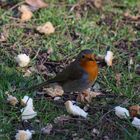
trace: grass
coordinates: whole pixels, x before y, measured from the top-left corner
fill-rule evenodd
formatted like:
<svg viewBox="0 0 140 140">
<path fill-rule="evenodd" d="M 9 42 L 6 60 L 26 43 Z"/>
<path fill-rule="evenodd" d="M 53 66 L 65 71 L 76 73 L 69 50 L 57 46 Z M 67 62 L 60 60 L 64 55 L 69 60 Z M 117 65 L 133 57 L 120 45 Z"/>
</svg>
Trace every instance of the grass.
<svg viewBox="0 0 140 140">
<path fill-rule="evenodd" d="M 106 135 L 112 140 L 136 140 L 140 138 L 139 131 L 132 127 L 131 123 L 128 121 L 118 119 L 113 112 L 105 114 L 116 105 L 124 104 L 124 108 L 134 104 L 139 104 L 139 84 L 140 78 L 135 72 L 136 65 L 140 63 L 140 42 L 139 44 L 140 33 L 136 26 L 136 22 L 132 22 L 129 20 L 125 20 L 123 15 L 125 11 L 130 10 L 132 15 L 139 13 L 138 0 L 122 0 L 118 2 L 114 0 L 110 3 L 106 2 L 101 11 L 95 8 L 92 9 L 88 7 L 85 11 L 81 8 L 81 9 L 70 12 L 70 8 L 78 2 L 75 0 L 62 1 L 52 0 L 51 2 L 48 0 L 49 7 L 35 12 L 33 17 L 28 23 L 19 23 L 18 20 L 10 17 L 18 17 L 17 9 L 9 10 L 12 6 L 11 3 L 6 2 L 6 5 L 0 8 L 0 31 L 8 33 L 8 37 L 5 42 L 1 42 L 0 47 L 1 47 L 0 52 L 0 98 L 1 102 L 0 109 L 0 139 L 7 140 L 13 138 L 18 128 L 23 127 L 20 118 L 20 112 L 21 106 L 12 107 L 6 103 L 6 98 L 5 91 L 11 91 L 15 88 L 19 88 L 33 85 L 44 80 L 44 76 L 39 70 L 39 74 L 34 72 L 29 78 L 23 77 L 23 69 L 18 68 L 15 62 L 14 58 L 17 54 L 22 53 L 29 54 L 32 59 L 30 66 L 36 68 L 36 63 L 40 61 L 35 56 L 39 50 L 42 52 L 46 52 L 49 48 L 53 48 L 53 54 L 45 61 L 50 61 L 65 62 L 67 59 L 70 60 L 81 50 L 87 48 L 93 49 L 95 54 L 104 54 L 108 45 L 115 54 L 115 58 L 112 69 L 106 66 L 100 68 L 100 73 L 97 82 L 99 83 L 102 90 L 117 95 L 117 97 L 112 99 L 94 99 L 90 106 L 89 115 L 90 113 L 90 119 L 86 122 L 77 118 L 64 123 L 63 125 L 53 123 L 54 118 L 63 114 L 67 114 L 64 106 L 56 104 L 55 102 L 49 100 L 44 97 L 37 97 L 34 92 L 31 93 L 13 92 L 13 95 L 20 99 L 25 95 L 33 96 L 35 109 L 38 113 L 37 117 L 30 121 L 27 128 L 32 127 L 35 129 L 36 133 L 33 137 L 34 140 L 53 139 L 60 139 L 64 140 L 73 139 L 75 133 L 77 133 L 76 137 L 88 140 L 93 139 L 103 139 Z M 56 29 L 55 33 L 47 37 L 36 32 L 33 27 L 44 23 L 48 21 L 52 22 Z M 46 136 L 41 135 L 39 130 L 48 123 L 52 123 L 55 129 L 50 135 Z M 121 73 L 121 85 L 116 86 L 115 74 Z M 50 73 L 55 73 L 59 71 L 59 66 L 50 66 Z M 100 133 L 98 136 L 92 135 L 91 131 L 94 128 L 98 129 Z M 130 69 L 128 68 L 130 59 L 131 57 L 134 62 Z M 113 8 L 113 4 L 119 4 L 124 7 Z M 81 15 L 81 19 L 77 19 L 77 14 Z M 125 98 L 120 98 L 119 95 L 125 95 Z M 13 1 L 17 3 L 21 1 Z M 41 55 L 39 54 L 42 60 L 43 59 Z"/>
</svg>

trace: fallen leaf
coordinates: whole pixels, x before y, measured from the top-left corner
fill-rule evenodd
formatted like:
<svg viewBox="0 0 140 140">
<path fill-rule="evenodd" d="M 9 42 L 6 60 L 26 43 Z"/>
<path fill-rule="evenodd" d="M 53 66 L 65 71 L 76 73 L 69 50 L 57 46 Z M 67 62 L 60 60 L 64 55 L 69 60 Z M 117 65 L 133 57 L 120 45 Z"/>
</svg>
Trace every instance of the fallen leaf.
<svg viewBox="0 0 140 140">
<path fill-rule="evenodd" d="M 140 115 L 140 106 L 138 105 L 134 105 L 129 107 L 130 116 L 133 117 L 138 117 L 136 116 Z"/>
<path fill-rule="evenodd" d="M 29 64 L 30 60 L 30 57 L 25 54 L 20 54 L 16 57 L 15 58 L 16 61 L 20 67 L 25 67 Z"/>
<path fill-rule="evenodd" d="M 106 62 L 108 66 L 112 66 L 113 54 L 113 52 L 111 51 L 107 51 L 105 58 L 105 62 Z"/>
<path fill-rule="evenodd" d="M 38 10 L 40 8 L 44 8 L 48 7 L 48 4 L 46 3 L 42 0 L 25 0 L 26 3 L 31 6 L 34 10 Z"/>
<path fill-rule="evenodd" d="M 121 75 L 122 74 L 118 73 L 115 75 L 116 84 L 118 87 L 121 83 Z"/>
<path fill-rule="evenodd" d="M 106 56 L 102 55 L 95 55 L 95 57 L 96 61 L 103 62 L 104 62 L 104 57 Z"/>
<path fill-rule="evenodd" d="M 7 40 L 6 36 L 2 33 L 0 35 L 0 42 L 3 42 Z"/>
<path fill-rule="evenodd" d="M 56 83 L 52 83 L 54 84 L 49 84 L 49 87 L 47 88 L 43 88 L 43 92 L 44 91 L 49 95 L 52 97 L 61 96 L 64 94 L 64 91 L 62 87 Z"/>
<path fill-rule="evenodd" d="M 54 123 L 57 123 L 55 124 L 59 123 L 63 124 L 64 122 L 70 120 L 72 118 L 68 115 L 63 115 L 59 116 L 54 119 Z"/>
<path fill-rule="evenodd" d="M 92 98 L 96 98 L 94 97 L 98 96 L 102 94 L 101 92 L 96 92 L 90 91 L 88 95 L 89 96 L 85 96 L 85 100 L 89 102 L 91 102 Z"/>
<path fill-rule="evenodd" d="M 132 15 L 131 16 L 130 11 L 126 11 L 124 14 L 124 17 L 134 21 L 140 20 L 140 15 Z"/>
<path fill-rule="evenodd" d="M 96 92 L 90 91 L 90 94 L 91 98 L 94 98 L 100 95 L 102 95 L 104 94 L 100 92 Z"/>
<path fill-rule="evenodd" d="M 42 64 L 38 64 L 36 68 L 37 68 L 37 73 L 40 73 L 44 75 L 48 75 L 48 69 L 47 68 L 44 64 L 40 63 Z"/>
<path fill-rule="evenodd" d="M 12 105 L 15 106 L 18 102 L 17 98 L 13 96 L 8 94 L 7 102 Z"/>
<path fill-rule="evenodd" d="M 36 28 L 38 32 L 43 33 L 47 35 L 52 34 L 50 33 L 54 33 L 55 29 L 52 24 L 51 22 L 47 22 L 43 25 L 39 26 Z"/>
<path fill-rule="evenodd" d="M 102 8 L 102 0 L 94 0 L 94 6 L 99 9 Z"/>
<path fill-rule="evenodd" d="M 28 21 L 32 18 L 33 14 L 31 11 L 30 7 L 26 5 L 22 5 L 18 7 L 18 9 L 21 13 L 21 21 L 24 22 Z"/>
<path fill-rule="evenodd" d="M 30 140 L 32 137 L 32 133 L 28 130 L 24 131 L 26 130 L 18 130 L 18 134 L 17 132 L 15 138 L 17 140 Z"/>
<path fill-rule="evenodd" d="M 29 69 L 27 69 L 23 76 L 24 77 L 30 77 L 32 73 Z"/>
<path fill-rule="evenodd" d="M 81 94 L 79 93 L 76 100 L 78 102 L 83 102 L 84 103 L 88 101 L 85 100 L 85 96 L 88 96 L 84 93 Z"/>
<path fill-rule="evenodd" d="M 100 92 L 95 92 L 88 90 L 82 93 L 83 94 L 78 94 L 77 99 L 78 102 L 81 102 L 86 103 L 86 102 L 90 103 L 92 100 L 94 98 L 98 96 L 104 94 Z"/>
<path fill-rule="evenodd" d="M 8 37 L 8 31 L 5 29 L 4 28 L 2 33 L 0 33 L 0 42 L 4 42 L 7 41 Z"/>
<path fill-rule="evenodd" d="M 53 53 L 53 48 L 48 48 L 47 53 L 49 55 Z"/>
<path fill-rule="evenodd" d="M 74 104 L 73 103 L 73 102 L 69 100 L 65 102 L 65 106 L 68 113 L 73 114 L 71 115 L 81 116 L 85 118 L 87 118 L 88 113 L 86 112 L 78 106 Z"/>
<path fill-rule="evenodd" d="M 53 128 L 52 124 L 48 123 L 50 124 L 48 124 L 43 128 L 41 130 L 42 134 L 48 134 L 49 135 Z"/>
</svg>

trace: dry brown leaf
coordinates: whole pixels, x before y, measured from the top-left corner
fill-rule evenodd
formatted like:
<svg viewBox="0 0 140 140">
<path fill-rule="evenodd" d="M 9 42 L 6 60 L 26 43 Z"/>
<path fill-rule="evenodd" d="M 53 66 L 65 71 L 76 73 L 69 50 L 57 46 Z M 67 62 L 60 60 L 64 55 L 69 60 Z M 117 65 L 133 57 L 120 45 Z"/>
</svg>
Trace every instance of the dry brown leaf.
<svg viewBox="0 0 140 140">
<path fill-rule="evenodd" d="M 95 57 L 96 61 L 103 62 L 104 62 L 104 57 L 106 56 L 102 55 L 95 55 Z"/>
<path fill-rule="evenodd" d="M 5 42 L 7 40 L 8 36 L 8 32 L 4 31 L 5 32 L 0 33 L 0 42 Z"/>
<path fill-rule="evenodd" d="M 92 98 L 94 98 L 99 95 L 103 95 L 102 94 L 101 92 L 96 92 L 90 91 L 88 95 L 89 96 L 85 96 L 85 100 L 89 102 L 91 102 Z"/>
<path fill-rule="evenodd" d="M 102 8 L 102 0 L 94 0 L 94 6 L 99 9 Z"/>
<path fill-rule="evenodd" d="M 0 42 L 3 42 L 7 40 L 6 36 L 2 33 L 0 35 Z"/>
<path fill-rule="evenodd" d="M 8 94 L 7 102 L 13 106 L 15 106 L 18 102 L 17 98 L 13 96 Z"/>
<path fill-rule="evenodd" d="M 37 31 L 41 33 L 43 33 L 47 35 L 52 34 L 50 33 L 54 33 L 55 29 L 52 24 L 51 22 L 46 22 L 45 24 L 37 27 Z"/>
<path fill-rule="evenodd" d="M 138 105 L 134 105 L 130 107 L 129 108 L 130 116 L 133 117 L 138 117 L 136 116 L 140 115 L 140 106 Z"/>
<path fill-rule="evenodd" d="M 28 21 L 32 18 L 33 14 L 31 11 L 32 10 L 28 7 L 30 6 L 24 5 L 22 5 L 18 7 L 18 9 L 21 13 L 21 21 L 23 22 Z"/>
<path fill-rule="evenodd" d="M 83 92 L 82 94 L 78 94 L 77 99 L 76 98 L 77 102 L 88 102 L 85 100 L 85 96 L 86 96 Z"/>
<path fill-rule="evenodd" d="M 64 122 L 70 120 L 71 118 L 71 116 L 67 115 L 62 115 L 60 116 L 59 116 L 54 119 L 54 123 L 57 123 L 55 124 L 59 123 L 63 124 Z"/>
<path fill-rule="evenodd" d="M 122 74 L 118 73 L 115 75 L 116 84 L 118 87 L 121 83 L 121 75 Z"/>
<path fill-rule="evenodd" d="M 23 77 L 30 77 L 32 73 L 29 69 L 27 69 L 24 74 Z"/>
<path fill-rule="evenodd" d="M 40 8 L 44 8 L 48 7 L 48 4 L 46 3 L 42 0 L 25 0 L 25 2 L 29 5 L 35 10 L 39 9 Z"/>
<path fill-rule="evenodd" d="M 18 134 L 17 132 L 15 138 L 17 140 L 30 140 L 32 137 L 32 133 L 28 130 L 24 131 L 26 130 L 18 130 Z"/>
<path fill-rule="evenodd" d="M 82 102 L 86 102 L 90 103 L 92 100 L 92 98 L 94 98 L 99 95 L 100 95 L 104 94 L 100 92 L 95 92 L 88 90 L 90 91 L 83 92 L 82 94 L 78 94 L 77 99 L 77 101 Z"/>
<path fill-rule="evenodd" d="M 140 20 L 140 15 L 136 15 L 135 17 L 135 15 L 131 15 L 130 12 L 131 11 L 127 11 L 124 13 L 124 17 L 134 21 Z"/>
<path fill-rule="evenodd" d="M 48 136 L 51 132 L 53 128 L 52 124 L 50 123 L 48 123 L 45 127 L 41 129 L 42 134 L 48 134 Z"/>
<path fill-rule="evenodd" d="M 48 48 L 47 53 L 49 55 L 53 53 L 53 48 Z"/>
<path fill-rule="evenodd" d="M 52 97 L 61 96 L 64 94 L 64 91 L 62 87 L 56 83 L 52 83 L 54 84 L 50 84 L 48 88 L 43 88 L 43 91 L 47 91 L 45 92 Z"/>
</svg>

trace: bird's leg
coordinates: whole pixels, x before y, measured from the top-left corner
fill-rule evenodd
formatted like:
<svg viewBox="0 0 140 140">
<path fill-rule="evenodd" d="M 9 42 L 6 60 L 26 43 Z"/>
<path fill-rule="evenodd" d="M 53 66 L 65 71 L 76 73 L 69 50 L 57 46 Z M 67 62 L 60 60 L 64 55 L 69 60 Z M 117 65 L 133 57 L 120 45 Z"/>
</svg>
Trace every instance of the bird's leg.
<svg viewBox="0 0 140 140">
<path fill-rule="evenodd" d="M 77 99 L 77 101 L 82 102 L 90 102 L 91 100 L 90 101 L 91 97 L 90 99 L 90 93 L 88 88 L 87 90 L 85 90 L 78 94 Z"/>
</svg>

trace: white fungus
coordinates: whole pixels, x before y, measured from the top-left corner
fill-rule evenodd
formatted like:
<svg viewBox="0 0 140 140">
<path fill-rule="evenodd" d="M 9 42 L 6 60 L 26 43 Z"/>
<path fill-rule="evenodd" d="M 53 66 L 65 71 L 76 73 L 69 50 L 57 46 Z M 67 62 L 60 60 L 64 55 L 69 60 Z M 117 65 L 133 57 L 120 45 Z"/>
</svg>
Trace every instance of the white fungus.
<svg viewBox="0 0 140 140">
<path fill-rule="evenodd" d="M 106 62 L 108 66 L 112 66 L 113 54 L 113 52 L 111 51 L 107 51 L 105 58 L 105 62 Z"/>
<path fill-rule="evenodd" d="M 73 102 L 69 100 L 70 101 L 65 102 L 66 109 L 68 113 L 78 116 L 81 116 L 85 118 L 87 117 L 88 113 L 86 112 L 78 106 L 74 104 L 73 103 Z"/>
<path fill-rule="evenodd" d="M 130 116 L 129 111 L 125 108 L 118 106 L 116 106 L 115 109 L 115 113 L 119 118 L 123 119 L 124 118 L 128 118 Z"/>
<path fill-rule="evenodd" d="M 29 64 L 30 60 L 30 57 L 25 54 L 19 54 L 15 59 L 19 66 L 21 67 L 25 67 Z"/>
<path fill-rule="evenodd" d="M 140 119 L 139 119 L 136 117 L 135 116 L 132 122 L 132 125 L 137 128 L 140 129 Z"/>
</svg>

